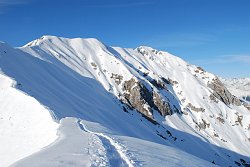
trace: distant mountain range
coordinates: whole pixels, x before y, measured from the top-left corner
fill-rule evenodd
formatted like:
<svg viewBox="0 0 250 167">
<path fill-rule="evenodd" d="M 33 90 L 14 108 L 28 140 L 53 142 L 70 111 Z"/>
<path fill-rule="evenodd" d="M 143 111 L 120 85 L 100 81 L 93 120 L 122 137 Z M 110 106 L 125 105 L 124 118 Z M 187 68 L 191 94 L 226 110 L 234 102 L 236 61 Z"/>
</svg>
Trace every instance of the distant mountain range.
<svg viewBox="0 0 250 167">
<path fill-rule="evenodd" d="M 221 78 L 222 81 L 231 93 L 235 95 L 239 98 L 246 101 L 250 102 L 250 78 L 237 78 L 227 79 L 223 79 Z"/>
<path fill-rule="evenodd" d="M 11 166 L 152 166 L 235 166 L 249 166 L 250 162 L 250 79 L 222 79 L 206 71 L 201 67 L 189 64 L 180 58 L 164 51 L 159 51 L 150 47 L 142 46 L 135 49 L 108 46 L 93 38 L 84 39 L 80 38 L 71 39 L 53 36 L 44 36 L 18 48 L 14 48 L 3 42 L 0 42 L 0 167 Z"/>
</svg>

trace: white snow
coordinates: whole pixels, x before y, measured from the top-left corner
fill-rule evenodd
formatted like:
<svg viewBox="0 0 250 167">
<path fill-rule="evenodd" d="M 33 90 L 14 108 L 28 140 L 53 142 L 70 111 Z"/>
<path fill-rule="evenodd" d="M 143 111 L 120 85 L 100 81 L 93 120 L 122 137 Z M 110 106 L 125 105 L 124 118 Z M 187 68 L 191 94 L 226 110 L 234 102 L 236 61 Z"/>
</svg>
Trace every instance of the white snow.
<svg viewBox="0 0 250 167">
<path fill-rule="evenodd" d="M 150 142 L 132 137 L 118 136 L 112 138 L 102 133 L 93 132 L 88 130 L 81 120 L 78 120 L 74 118 L 65 118 L 60 121 L 59 135 L 59 139 L 47 148 L 12 165 L 13 167 L 30 166 L 31 163 L 33 167 L 46 166 L 50 167 L 59 166 L 115 166 L 115 167 L 122 166 L 126 167 L 141 166 L 162 166 L 163 164 L 167 166 L 177 166 L 184 167 L 188 165 L 203 167 L 201 166 L 210 166 L 211 163 L 202 160 L 179 150 L 175 148 Z M 127 148 L 122 147 L 117 140 L 119 138 L 120 143 L 126 143 Z"/>
<path fill-rule="evenodd" d="M 57 137 L 56 133 L 58 124 L 53 121 L 50 114 L 48 110 L 43 106 L 35 99 L 12 87 L 13 83 L 14 84 L 12 80 L 0 73 L 0 128 L 0 160 L 1 158 L 0 166 L 7 166 L 14 162 L 18 160 L 34 153 L 38 151 L 42 148 L 53 142 Z"/>
<path fill-rule="evenodd" d="M 0 61 L 1 75 L 0 80 L 1 94 L 0 113 L 5 119 L 5 125 L 0 128 L 0 149 L 0 156 L 8 157 L 8 162 L 0 161 L 0 166 L 7 166 L 15 162 L 14 166 L 128 166 L 213 166 L 212 161 L 221 166 L 235 166 L 235 161 L 240 162 L 240 158 L 249 162 L 250 133 L 249 128 L 250 113 L 244 106 L 227 106 L 222 102 L 215 103 L 208 98 L 213 91 L 206 85 L 215 78 L 213 74 L 203 71 L 198 67 L 187 63 L 181 59 L 168 53 L 143 46 L 133 49 L 107 46 L 94 38 L 83 39 L 77 38 L 73 39 L 51 36 L 44 36 L 39 39 L 33 41 L 21 48 L 13 48 L 4 43 L 0 43 Z M 159 125 L 152 124 L 135 111 L 129 110 L 128 113 L 123 111 L 119 95 L 125 93 L 121 85 L 132 78 L 140 81 L 147 87 L 157 90 L 149 80 L 171 79 L 175 84 L 167 84 L 167 89 L 163 89 L 158 92 L 165 101 L 170 103 L 172 109 L 177 108 L 182 114 L 175 113 L 164 118 L 154 110 L 153 116 Z M 192 111 L 188 106 L 189 102 L 197 108 L 204 108 L 204 112 Z M 204 130 L 198 126 L 205 122 L 210 124 Z M 114 76 L 122 76 L 121 83 L 117 83 Z M 10 113 L 15 120 L 8 120 Z M 242 115 L 241 123 L 237 122 Z M 224 119 L 223 124 L 218 118 Z M 26 141 L 20 141 L 21 137 Z M 20 128 L 26 126 L 25 130 Z M 17 162 L 20 158 L 25 158 Z"/>
</svg>

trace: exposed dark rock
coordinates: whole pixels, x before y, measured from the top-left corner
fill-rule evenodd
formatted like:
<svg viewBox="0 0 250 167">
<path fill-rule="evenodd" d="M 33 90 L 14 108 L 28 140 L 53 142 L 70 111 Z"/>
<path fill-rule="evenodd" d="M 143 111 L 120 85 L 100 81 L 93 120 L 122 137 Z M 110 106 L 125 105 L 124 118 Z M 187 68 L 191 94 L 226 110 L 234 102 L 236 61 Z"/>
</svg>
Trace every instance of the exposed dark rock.
<svg viewBox="0 0 250 167">
<path fill-rule="evenodd" d="M 227 89 L 217 77 L 213 79 L 213 82 L 210 82 L 207 84 L 209 88 L 211 88 L 213 91 L 213 96 L 214 96 L 219 100 L 226 104 L 227 105 L 233 104 L 234 105 L 240 106 L 241 104 L 240 100 L 229 92 Z M 211 97 L 210 95 L 210 99 L 213 99 L 212 95 Z"/>
<path fill-rule="evenodd" d="M 167 89 L 167 88 L 164 82 L 163 82 L 159 80 L 157 80 L 157 81 L 153 79 L 149 82 L 156 87 L 158 89 Z"/>
<path fill-rule="evenodd" d="M 156 54 L 160 53 L 159 52 L 158 50 L 154 49 L 151 51 Z"/>
<path fill-rule="evenodd" d="M 199 73 L 199 70 L 195 70 L 196 73 Z"/>
<path fill-rule="evenodd" d="M 171 137 L 172 135 L 172 133 L 168 130 L 166 131 L 169 136 Z"/>
<path fill-rule="evenodd" d="M 242 115 L 238 115 L 237 113 L 237 118 L 235 122 L 238 126 L 239 123 L 242 127 L 243 125 L 242 124 L 243 116 Z"/>
<path fill-rule="evenodd" d="M 225 120 L 221 117 L 217 117 L 217 120 L 223 124 L 225 123 Z"/>
<path fill-rule="evenodd" d="M 143 56 L 148 55 L 150 54 L 143 48 L 142 47 L 138 47 L 137 49 L 136 47 L 137 52 L 141 53 Z"/>
<path fill-rule="evenodd" d="M 210 127 L 210 123 L 208 123 L 204 120 L 202 118 L 202 122 L 199 123 L 199 127 L 202 129 L 205 129 Z"/>
<path fill-rule="evenodd" d="M 164 101 L 160 95 L 154 91 L 153 90 L 149 90 L 139 81 L 133 78 L 129 80 L 123 83 L 123 89 L 124 93 L 123 95 L 125 99 L 123 100 L 126 104 L 135 109 L 142 114 L 146 118 L 153 120 L 153 116 L 152 109 L 154 109 L 159 112 L 162 116 L 165 116 L 173 113 L 170 107 L 168 102 Z"/>
<path fill-rule="evenodd" d="M 161 115 L 165 117 L 167 115 L 171 115 L 172 113 L 172 111 L 169 105 L 169 103 L 164 101 L 159 94 L 153 91 L 153 100 L 154 104 Z"/>
<path fill-rule="evenodd" d="M 211 93 L 209 97 L 211 99 L 209 100 L 216 102 L 214 103 L 218 103 L 219 102 L 216 97 L 212 94 Z"/>
<path fill-rule="evenodd" d="M 148 72 L 144 72 L 143 75 L 144 77 L 148 76 L 149 73 Z"/>
<path fill-rule="evenodd" d="M 150 100 L 150 98 L 152 99 L 152 96 L 150 91 L 143 85 L 138 81 L 137 81 L 133 78 L 129 80 L 124 82 L 123 86 L 124 94 L 125 99 L 126 99 L 125 103 L 129 105 L 133 108 L 134 108 L 139 112 L 149 118 L 153 119 L 152 113 L 152 109 L 149 107 L 152 100 Z"/>
<path fill-rule="evenodd" d="M 161 77 L 161 80 L 166 84 L 170 85 L 174 85 L 178 84 L 178 82 L 169 78 L 167 79 L 163 77 Z"/>
<path fill-rule="evenodd" d="M 219 137 L 219 135 L 218 134 L 214 132 L 213 136 L 214 134 L 214 137 Z"/>
<path fill-rule="evenodd" d="M 169 78 L 168 79 L 169 83 L 173 85 L 179 84 L 178 83 L 178 82 Z"/>
<path fill-rule="evenodd" d="M 144 115 L 142 115 L 142 116 L 153 124 L 155 125 L 159 125 L 159 123 L 152 118 L 148 117 Z"/>
<path fill-rule="evenodd" d="M 118 74 L 113 74 L 112 72 L 112 76 L 110 78 L 114 79 L 115 83 L 119 85 L 122 81 L 123 80 L 123 76 Z"/>
<path fill-rule="evenodd" d="M 221 139 L 222 142 L 228 142 L 224 139 Z"/>
<path fill-rule="evenodd" d="M 97 65 L 93 62 L 91 62 L 91 64 L 95 70 L 97 69 Z"/>
<path fill-rule="evenodd" d="M 206 71 L 202 68 L 198 66 L 198 67 L 196 68 L 200 70 L 204 72 Z"/>
<path fill-rule="evenodd" d="M 122 107 L 123 111 L 128 113 L 128 111 L 124 106 Z"/>
<path fill-rule="evenodd" d="M 188 103 L 187 107 L 188 107 L 192 110 L 198 112 L 205 112 L 205 109 L 201 107 L 199 108 L 200 107 L 196 107 L 190 103 Z"/>
<path fill-rule="evenodd" d="M 161 77 L 162 81 L 169 85 L 171 84 L 169 80 L 163 77 L 162 78 Z"/>
</svg>

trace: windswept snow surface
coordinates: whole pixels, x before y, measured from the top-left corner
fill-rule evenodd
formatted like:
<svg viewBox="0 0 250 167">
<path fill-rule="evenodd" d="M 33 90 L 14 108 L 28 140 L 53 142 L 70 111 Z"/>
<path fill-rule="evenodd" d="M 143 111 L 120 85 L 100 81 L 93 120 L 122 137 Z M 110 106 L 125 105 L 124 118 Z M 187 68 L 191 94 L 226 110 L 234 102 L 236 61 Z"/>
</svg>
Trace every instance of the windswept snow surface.
<svg viewBox="0 0 250 167">
<path fill-rule="evenodd" d="M 73 39 L 51 36 L 44 36 L 20 48 L 13 48 L 4 43 L 0 43 L 0 66 L 2 75 L 15 81 L 16 88 L 10 87 L 24 96 L 31 98 L 44 108 L 44 111 L 38 113 L 48 115 L 48 119 L 38 119 L 45 124 L 43 128 L 35 129 L 36 135 L 46 131 L 45 137 L 33 138 L 37 143 L 29 148 L 33 151 L 29 153 L 24 150 L 20 152 L 20 158 L 13 157 L 13 153 L 5 154 L 6 158 L 11 160 L 7 164 L 0 161 L 0 166 L 7 166 L 14 162 L 13 166 L 214 166 L 214 163 L 220 166 L 227 166 L 244 165 L 249 162 L 250 152 L 250 111 L 242 105 L 237 106 L 232 104 L 228 105 L 217 99 L 211 100 L 212 89 L 207 86 L 214 81 L 216 77 L 197 66 L 191 65 L 179 58 L 168 53 L 143 46 L 135 49 L 128 49 L 116 47 L 110 47 L 93 38 L 85 39 L 77 38 Z M 124 98 L 124 83 L 132 80 L 136 80 L 144 85 L 146 89 L 157 92 L 162 99 L 169 104 L 172 113 L 163 117 L 154 108 L 151 116 L 158 123 L 153 123 L 131 108 L 121 102 Z M 20 149 L 26 145 L 19 144 L 19 135 L 12 140 L 15 145 L 7 142 L 8 148 L 2 149 L 1 155 L 9 150 Z M 32 114 L 21 112 L 25 119 L 34 122 L 41 116 L 35 113 L 37 110 L 31 108 Z M 157 88 L 156 81 L 164 81 L 166 85 L 164 88 Z M 17 126 L 14 133 L 10 131 L 10 135 L 14 134 L 21 135 Z M 7 118 L 8 112 L 1 110 L 0 114 Z M 45 140 L 46 136 L 51 139 L 39 145 L 40 140 Z M 12 106 L 16 103 L 5 105 L 1 102 L 0 107 Z M 19 159 L 29 155 L 37 151 L 38 152 L 15 163 Z M 23 103 L 29 107 L 33 105 L 29 101 Z M 33 113 L 37 118 L 29 118 Z M 144 104 L 143 108 L 147 108 L 149 104 Z M 0 131 L 8 131 L 9 127 Z M 6 84 L 0 84 L 6 89 Z M 7 136 L 1 133 L 1 138 Z M 30 133 L 22 135 L 29 137 Z M 19 113 L 14 113 L 17 118 Z M 31 128 L 36 128 L 30 123 Z M 52 117 L 57 123 L 53 122 Z"/>
<path fill-rule="evenodd" d="M 121 136 L 116 136 L 110 137 L 102 133 L 99 133 L 88 130 L 85 124 L 89 122 L 79 120 L 75 118 L 63 118 L 60 123 L 59 134 L 59 139 L 47 148 L 12 165 L 14 167 L 27 166 L 31 165 L 35 167 L 46 166 L 46 167 L 63 166 L 105 166 L 122 167 L 145 166 L 178 166 L 182 167 L 191 166 L 211 166 L 211 163 L 202 160 L 179 150 L 165 145 L 162 145 L 136 138 Z M 127 147 L 123 146 L 118 142 L 127 142 Z M 100 129 L 104 128 L 96 125 Z M 90 121 L 89 124 L 93 124 Z"/>
<path fill-rule="evenodd" d="M 38 151 L 43 147 L 46 146 L 55 140 L 57 137 L 56 133 L 57 131 L 58 124 L 53 121 L 50 114 L 48 110 L 43 106 L 35 99 L 29 96 L 18 90 L 13 87 L 16 83 L 11 79 L 0 73 L 0 128 L 0 166 L 7 166 L 16 161 Z"/>
</svg>

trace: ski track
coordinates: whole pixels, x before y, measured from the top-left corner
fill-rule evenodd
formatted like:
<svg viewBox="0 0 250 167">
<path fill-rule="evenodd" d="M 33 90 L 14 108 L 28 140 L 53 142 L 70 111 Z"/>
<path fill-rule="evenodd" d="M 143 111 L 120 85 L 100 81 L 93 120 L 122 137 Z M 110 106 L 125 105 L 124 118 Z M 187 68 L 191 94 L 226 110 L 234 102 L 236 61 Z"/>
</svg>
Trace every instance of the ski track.
<svg viewBox="0 0 250 167">
<path fill-rule="evenodd" d="M 105 149 L 108 162 L 109 166 L 116 167 L 134 167 L 134 161 L 129 159 L 126 155 L 122 150 L 123 150 L 122 146 L 120 145 L 111 138 L 109 136 L 105 135 L 102 133 L 93 132 L 87 129 L 85 125 L 80 121 L 82 120 L 78 120 L 77 123 L 80 129 L 84 131 L 92 134 L 98 137 L 102 143 L 102 144 Z M 106 166 L 106 163 L 102 163 L 102 166 Z M 104 160 L 103 155 L 102 155 L 101 159 Z M 95 162 L 95 164 L 98 163 L 101 163 L 99 162 Z"/>
</svg>

